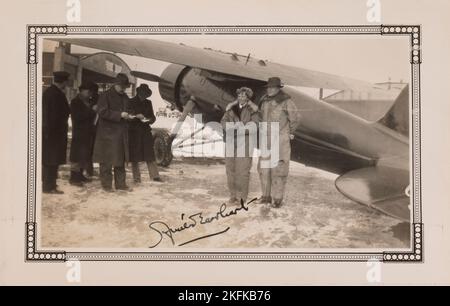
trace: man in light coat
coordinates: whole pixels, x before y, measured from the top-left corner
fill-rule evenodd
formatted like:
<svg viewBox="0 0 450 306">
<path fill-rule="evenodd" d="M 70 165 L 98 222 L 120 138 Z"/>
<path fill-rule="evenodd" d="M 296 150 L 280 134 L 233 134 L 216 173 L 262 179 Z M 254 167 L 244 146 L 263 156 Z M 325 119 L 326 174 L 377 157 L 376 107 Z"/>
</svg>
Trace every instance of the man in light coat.
<svg viewBox="0 0 450 306">
<path fill-rule="evenodd" d="M 260 177 L 262 192 L 260 203 L 272 204 L 272 207 L 277 208 L 281 206 L 283 201 L 289 169 L 289 164 L 291 153 L 291 147 L 290 142 L 293 137 L 294 132 L 300 123 L 300 113 L 290 96 L 281 90 L 283 86 L 279 77 L 273 77 L 268 79 L 267 88 L 267 94 L 262 97 L 260 101 L 261 122 L 267 122 L 268 127 L 266 135 L 260 135 L 266 137 L 269 150 L 276 147 L 270 143 L 271 137 L 271 123 L 279 123 L 279 129 L 278 135 L 279 145 L 279 157 L 278 161 L 274 167 L 269 167 L 260 165 L 263 161 L 267 162 L 272 156 L 261 156 L 258 163 L 258 170 Z"/>
<path fill-rule="evenodd" d="M 225 113 L 221 121 L 225 134 L 226 142 L 226 156 L 225 156 L 227 180 L 230 197 L 229 203 L 238 203 L 242 201 L 246 202 L 248 194 L 250 176 L 250 172 L 252 161 L 253 149 L 256 148 L 257 138 L 256 140 L 257 128 L 256 124 L 259 122 L 258 106 L 250 100 L 253 95 L 253 91 L 249 88 L 243 87 L 237 90 L 238 99 L 228 105 Z M 240 134 L 237 130 L 239 128 L 242 129 Z M 253 128 L 248 125 L 254 123 Z M 244 128 L 249 126 L 249 130 Z"/>
</svg>

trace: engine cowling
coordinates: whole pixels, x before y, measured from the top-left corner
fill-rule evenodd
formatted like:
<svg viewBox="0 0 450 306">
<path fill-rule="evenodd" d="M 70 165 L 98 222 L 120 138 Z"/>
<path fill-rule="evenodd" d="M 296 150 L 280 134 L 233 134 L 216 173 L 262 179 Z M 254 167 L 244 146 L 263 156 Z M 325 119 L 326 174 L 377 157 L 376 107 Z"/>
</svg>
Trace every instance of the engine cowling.
<svg viewBox="0 0 450 306">
<path fill-rule="evenodd" d="M 170 64 L 161 74 L 161 80 L 159 83 L 159 91 L 162 98 L 167 101 L 173 104 L 178 110 L 182 111 L 182 105 L 180 98 L 180 85 L 184 75 L 191 69 L 183 65 L 174 64 Z"/>
<path fill-rule="evenodd" d="M 209 78 L 209 75 L 205 75 L 201 69 L 188 67 L 171 63 L 163 72 L 160 77 L 159 88 L 160 94 L 163 99 L 173 104 L 179 111 L 183 111 L 183 108 L 193 95 L 197 103 L 191 113 L 202 113 L 204 121 L 216 121 L 220 120 L 222 111 L 229 102 L 233 101 L 234 97 L 229 94 L 230 89 L 227 86 L 226 82 L 218 82 Z"/>
<path fill-rule="evenodd" d="M 220 120 L 227 105 L 236 99 L 235 90 L 242 86 L 249 86 L 255 91 L 255 98 L 259 97 L 262 92 L 264 82 L 237 77 L 185 66 L 176 64 L 170 64 L 163 72 L 160 77 L 159 88 L 160 94 L 163 99 L 171 103 L 181 112 L 193 95 L 195 98 L 195 106 L 190 113 L 202 113 L 204 121 L 220 121 Z"/>
</svg>

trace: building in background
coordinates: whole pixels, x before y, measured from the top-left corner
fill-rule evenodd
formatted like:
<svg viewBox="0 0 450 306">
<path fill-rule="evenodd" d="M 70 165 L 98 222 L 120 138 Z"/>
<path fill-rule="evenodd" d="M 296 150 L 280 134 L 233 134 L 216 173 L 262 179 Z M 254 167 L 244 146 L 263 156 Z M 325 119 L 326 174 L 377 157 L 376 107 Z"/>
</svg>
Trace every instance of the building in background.
<svg viewBox="0 0 450 306">
<path fill-rule="evenodd" d="M 381 119 L 389 110 L 403 89 L 403 88 L 409 84 L 401 82 L 390 82 L 376 83 L 373 85 L 381 90 L 370 92 L 358 92 L 350 90 L 343 90 L 330 95 L 322 99 L 324 101 L 356 115 L 371 122 L 375 122 Z"/>
<path fill-rule="evenodd" d="M 117 56 L 111 53 L 102 52 L 86 54 L 74 53 L 71 52 L 71 45 L 66 43 L 54 43 L 48 42 L 44 47 L 44 51 L 42 56 L 42 82 L 44 90 L 52 84 L 53 76 L 53 71 L 68 71 L 71 75 L 71 80 L 66 92 L 67 98 L 70 100 L 75 97 L 78 92 L 78 88 L 83 81 L 91 81 L 98 84 L 101 92 L 110 88 L 114 82 L 115 76 L 119 73 L 123 73 L 127 74 L 132 85 L 127 90 L 127 94 L 131 97 L 135 95 L 137 80 L 130 74 L 131 70 L 127 63 Z"/>
</svg>

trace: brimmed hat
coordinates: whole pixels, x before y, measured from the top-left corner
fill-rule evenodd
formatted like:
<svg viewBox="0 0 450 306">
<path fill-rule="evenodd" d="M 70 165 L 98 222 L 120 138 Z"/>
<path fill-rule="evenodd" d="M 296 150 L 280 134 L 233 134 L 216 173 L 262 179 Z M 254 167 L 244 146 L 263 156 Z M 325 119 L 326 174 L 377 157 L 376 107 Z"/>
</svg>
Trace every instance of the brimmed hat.
<svg viewBox="0 0 450 306">
<path fill-rule="evenodd" d="M 152 95 L 152 91 L 147 84 L 141 84 L 140 86 L 136 88 L 136 91 L 139 93 L 141 93 L 147 96 L 151 96 Z"/>
<path fill-rule="evenodd" d="M 125 86 L 127 87 L 131 85 L 131 83 L 130 83 L 127 75 L 123 73 L 118 73 L 116 77 L 115 84 L 122 85 L 120 86 Z"/>
<path fill-rule="evenodd" d="M 281 83 L 281 79 L 278 77 L 273 77 L 269 78 L 265 87 L 276 87 L 281 88 L 285 86 Z"/>
<path fill-rule="evenodd" d="M 55 71 L 54 73 L 53 71 L 54 82 L 59 83 L 66 81 L 69 79 L 70 75 L 68 72 L 64 71 Z"/>
</svg>

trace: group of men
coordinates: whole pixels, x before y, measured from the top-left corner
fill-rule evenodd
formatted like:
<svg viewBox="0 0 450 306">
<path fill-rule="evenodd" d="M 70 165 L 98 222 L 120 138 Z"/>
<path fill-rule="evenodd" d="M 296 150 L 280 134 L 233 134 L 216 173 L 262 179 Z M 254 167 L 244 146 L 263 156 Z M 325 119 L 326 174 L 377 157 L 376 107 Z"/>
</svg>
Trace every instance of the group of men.
<svg viewBox="0 0 450 306">
<path fill-rule="evenodd" d="M 139 162 L 146 162 L 151 179 L 161 182 L 155 160 L 151 127 L 156 119 L 153 110 L 152 103 L 148 98 L 153 94 L 148 85 L 142 84 L 136 89 L 137 95 L 130 100 L 125 91 L 131 85 L 126 74 L 119 73 L 112 87 L 98 96 L 98 85 L 92 82 L 83 82 L 79 87 L 79 93 L 69 104 L 65 94 L 65 89 L 69 83 L 70 74 L 64 71 L 54 72 L 53 84 L 43 93 L 42 106 L 42 137 L 42 187 L 44 193 L 59 194 L 64 193 L 57 188 L 58 167 L 66 162 L 66 155 L 68 140 L 68 120 L 70 115 L 72 124 L 72 139 L 70 149 L 71 172 L 69 181 L 71 185 L 81 186 L 91 181 L 83 173 L 93 176 L 93 162 L 99 163 L 99 175 L 103 190 L 113 192 L 113 175 L 115 190 L 132 190 L 126 183 L 125 161 L 132 162 L 133 177 L 136 184 L 141 182 Z"/>
<path fill-rule="evenodd" d="M 230 143 L 226 142 L 226 146 L 233 146 L 226 149 L 225 159 L 228 187 L 230 194 L 230 203 L 247 201 L 251 168 L 252 164 L 253 147 L 250 138 L 250 132 L 242 133 L 240 142 L 237 138 L 240 136 L 235 131 L 236 123 L 242 123 L 242 127 L 252 122 L 256 124 L 262 122 L 266 124 L 266 130 L 259 134 L 266 139 L 266 143 L 269 154 L 259 156 L 258 171 L 260 178 L 262 197 L 257 201 L 262 204 L 267 204 L 279 209 L 283 202 L 289 169 L 289 164 L 291 153 L 291 147 L 290 143 L 300 122 L 300 114 L 290 96 L 282 90 L 283 86 L 279 77 L 268 78 L 266 94 L 262 96 L 257 106 L 251 99 L 254 91 L 244 86 L 236 90 L 237 100 L 229 104 L 221 121 L 225 134 L 232 133 L 235 140 Z M 272 123 L 276 123 L 278 130 L 272 130 Z M 273 164 L 268 161 L 272 158 L 277 158 Z M 278 141 L 278 145 L 274 144 L 272 140 Z M 275 155 L 273 150 L 278 150 Z"/>
<path fill-rule="evenodd" d="M 84 169 L 91 177 L 93 173 L 92 162 L 99 163 L 99 173 L 102 189 L 108 192 L 113 192 L 113 177 L 115 190 L 132 191 L 126 183 L 125 161 L 131 162 L 134 182 L 138 184 L 141 180 L 139 162 L 146 162 L 150 177 L 155 181 L 161 181 L 155 161 L 151 126 L 156 120 L 151 101 L 147 99 L 153 94 L 147 84 L 142 84 L 136 89 L 137 95 L 130 100 L 125 92 L 130 85 L 128 77 L 122 73 L 118 74 L 112 87 L 98 96 L 98 85 L 91 82 L 81 84 L 78 95 L 69 104 L 64 93 L 70 76 L 66 71 L 54 72 L 54 84 L 43 93 L 43 154 L 42 159 L 43 193 L 63 194 L 57 187 L 58 166 L 66 163 L 68 119 L 71 115 L 72 127 L 72 139 L 70 151 L 71 173 L 69 182 L 73 185 L 81 186 L 91 180 L 83 175 Z M 278 143 L 277 161 L 272 168 L 261 164 L 274 156 L 260 156 L 258 163 L 258 171 L 260 178 L 262 195 L 258 202 L 278 207 L 282 206 L 288 174 L 291 151 L 290 142 L 300 120 L 299 113 L 289 95 L 282 90 L 283 85 L 278 77 L 271 77 L 267 83 L 267 92 L 260 100 L 258 105 L 252 102 L 253 91 L 245 86 L 236 91 L 237 99 L 228 105 L 221 121 L 226 134 L 228 123 L 239 123 L 243 124 L 265 122 L 267 126 L 266 136 L 269 150 L 272 145 L 270 139 L 276 139 Z M 238 203 L 247 201 L 253 151 L 249 146 L 249 134 L 243 142 L 233 142 L 232 154 L 226 154 L 226 170 L 230 201 Z M 245 146 L 243 155 L 237 153 L 239 144 Z M 271 132 L 271 123 L 277 123 L 278 129 Z M 277 133 L 276 137 L 271 137 L 272 132 Z"/>
</svg>

